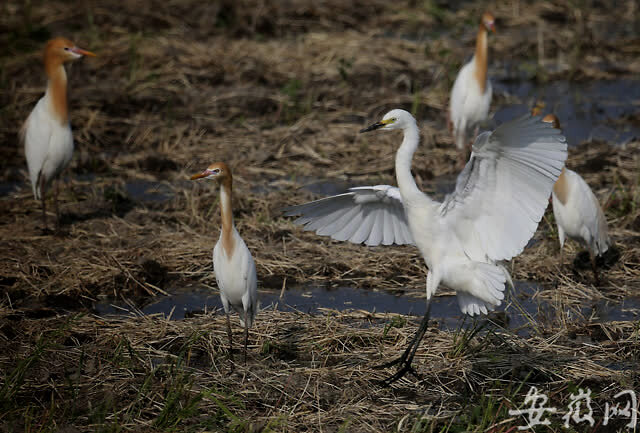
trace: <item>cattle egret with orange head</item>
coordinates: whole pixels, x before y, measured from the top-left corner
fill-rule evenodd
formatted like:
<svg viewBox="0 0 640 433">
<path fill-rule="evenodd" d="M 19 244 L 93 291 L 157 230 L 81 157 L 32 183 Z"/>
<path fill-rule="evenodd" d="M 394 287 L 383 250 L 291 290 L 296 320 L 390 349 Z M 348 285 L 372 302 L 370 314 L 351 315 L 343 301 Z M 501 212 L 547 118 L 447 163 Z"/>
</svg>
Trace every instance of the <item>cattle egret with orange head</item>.
<svg viewBox="0 0 640 433">
<path fill-rule="evenodd" d="M 191 176 L 192 180 L 203 178 L 217 181 L 220 187 L 221 230 L 219 239 L 213 250 L 213 263 L 216 280 L 220 291 L 220 296 L 226 315 L 228 336 L 231 355 L 232 347 L 232 335 L 229 314 L 231 307 L 240 315 L 240 323 L 244 328 L 244 360 L 246 364 L 247 354 L 248 329 L 252 327 L 257 310 L 257 278 L 255 264 L 251 253 L 235 227 L 232 211 L 232 174 L 230 169 L 223 161 L 212 164 L 202 172 Z"/>
<path fill-rule="evenodd" d="M 449 128 L 452 133 L 456 146 L 461 152 L 461 163 L 465 162 L 469 152 L 464 150 L 470 148 L 471 142 L 477 133 L 478 125 L 488 117 L 492 96 L 492 86 L 487 74 L 488 66 L 488 31 L 495 32 L 495 19 L 489 12 L 485 12 L 482 17 L 477 35 L 475 54 L 471 60 L 461 68 L 454 83 L 451 93 L 448 117 Z"/>
<path fill-rule="evenodd" d="M 73 42 L 64 38 L 55 38 L 47 42 L 44 52 L 44 66 L 48 81 L 47 88 L 44 96 L 39 100 L 27 119 L 21 131 L 21 137 L 24 143 L 29 174 L 35 199 L 41 199 L 44 226 L 47 227 L 46 218 L 45 193 L 48 188 L 70 162 L 73 152 L 73 138 L 69 120 L 67 97 L 67 77 L 64 65 L 85 56 L 95 56 L 94 53 L 78 48 Z M 56 185 L 54 196 L 57 220 L 59 224 L 58 193 L 58 186 Z"/>
<path fill-rule="evenodd" d="M 595 280 L 599 285 L 599 279 L 595 258 L 606 252 L 611 244 L 608 234 L 608 228 L 606 219 L 598 200 L 584 179 L 577 173 L 565 167 L 554 185 L 552 195 L 552 205 L 557 226 L 561 252 L 561 263 L 563 263 L 563 249 L 566 237 L 573 239 L 586 247 L 589 252 Z M 561 128 L 558 118 L 552 114 L 548 114 L 542 120 L 550 123 L 556 128 Z"/>
</svg>

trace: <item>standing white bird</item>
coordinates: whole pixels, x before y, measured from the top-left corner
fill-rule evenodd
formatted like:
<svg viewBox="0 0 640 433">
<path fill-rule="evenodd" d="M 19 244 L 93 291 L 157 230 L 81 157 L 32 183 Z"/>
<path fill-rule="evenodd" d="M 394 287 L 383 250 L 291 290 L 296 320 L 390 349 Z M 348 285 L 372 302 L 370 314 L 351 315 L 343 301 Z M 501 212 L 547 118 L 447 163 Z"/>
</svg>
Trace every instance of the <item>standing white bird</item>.
<svg viewBox="0 0 640 433">
<path fill-rule="evenodd" d="M 47 227 L 46 218 L 45 195 L 46 191 L 50 185 L 60 174 L 69 163 L 72 157 L 74 145 L 72 133 L 69 121 L 67 98 L 67 77 L 64 65 L 85 56 L 95 56 L 94 53 L 78 48 L 74 43 L 64 38 L 55 38 L 47 42 L 44 52 L 44 64 L 48 82 L 45 94 L 38 102 L 28 117 L 21 131 L 21 137 L 24 142 L 26 159 L 34 196 L 42 202 L 43 226 Z M 58 189 L 57 183 L 54 194 L 56 217 L 59 224 Z"/>
<path fill-rule="evenodd" d="M 407 111 L 395 109 L 386 114 L 382 120 L 361 131 L 401 129 L 404 133 L 404 139 L 396 154 L 395 165 L 398 188 L 386 185 L 355 188 L 346 193 L 286 209 L 286 215 L 302 215 L 295 223 L 306 225 L 306 229 L 341 240 L 371 245 L 413 243 L 418 247 L 429 269 L 426 282 L 427 312 L 414 339 L 401 357 L 385 366 L 401 363 L 402 367 L 386 383 L 391 383 L 411 370 L 410 364 L 428 324 L 431 298 L 441 283 L 455 290 L 461 311 L 470 315 L 485 313 L 499 306 L 504 296 L 505 283 L 511 281 L 508 272 L 498 262 L 519 255 L 533 235 L 548 203 L 552 188 L 561 171 L 567 155 L 565 138 L 557 130 L 535 118 L 525 116 L 502 125 L 491 133 L 485 132 L 476 138 L 471 158 L 457 179 L 455 191 L 441 203 L 434 201 L 418 188 L 411 173 L 411 161 L 419 143 L 419 131 L 415 120 Z"/>
<path fill-rule="evenodd" d="M 244 361 L 246 365 L 247 353 L 248 329 L 252 327 L 257 311 L 257 277 L 255 264 L 251 253 L 238 232 L 233 221 L 232 204 L 232 172 L 224 162 L 218 162 L 212 164 L 202 172 L 191 176 L 191 180 L 202 178 L 217 180 L 220 187 L 221 234 L 213 250 L 213 263 L 216 280 L 220 291 L 220 296 L 226 315 L 228 336 L 231 356 L 232 350 L 232 334 L 229 314 L 231 306 L 239 315 L 241 325 L 244 329 Z"/>
<path fill-rule="evenodd" d="M 589 252 L 596 285 L 600 283 L 596 265 L 596 256 L 600 256 L 607 251 L 611 243 L 608 234 L 608 226 L 602 209 L 596 197 L 584 179 L 577 173 L 565 167 L 554 185 L 552 193 L 552 204 L 557 226 L 561 251 L 561 266 L 564 261 L 563 248 L 566 236 L 573 239 L 585 246 Z M 552 114 L 548 114 L 542 120 L 550 123 L 556 128 L 561 128 L 558 118 Z"/>
<path fill-rule="evenodd" d="M 487 118 L 492 98 L 492 86 L 487 74 L 488 52 L 488 30 L 495 32 L 494 18 L 489 12 L 485 12 L 482 17 L 477 35 L 475 54 L 471 60 L 460 69 L 451 91 L 449 111 L 449 128 L 454 138 L 455 143 L 460 152 L 461 163 L 466 162 L 468 152 L 464 150 L 469 148 L 472 140 L 477 134 L 478 125 Z"/>
</svg>

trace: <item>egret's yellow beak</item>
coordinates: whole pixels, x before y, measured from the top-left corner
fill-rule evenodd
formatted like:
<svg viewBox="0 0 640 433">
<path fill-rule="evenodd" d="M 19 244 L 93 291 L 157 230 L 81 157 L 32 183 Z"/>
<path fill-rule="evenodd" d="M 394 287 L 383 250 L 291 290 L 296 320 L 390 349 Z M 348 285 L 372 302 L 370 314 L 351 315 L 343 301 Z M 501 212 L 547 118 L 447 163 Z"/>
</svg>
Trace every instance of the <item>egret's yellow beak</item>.
<svg viewBox="0 0 640 433">
<path fill-rule="evenodd" d="M 191 180 L 194 180 L 206 177 L 210 174 L 209 173 L 206 169 L 205 171 L 195 174 L 190 177 Z"/>
<path fill-rule="evenodd" d="M 96 57 L 96 54 L 92 52 L 76 47 L 75 47 L 71 49 L 71 51 L 77 54 L 83 55 L 86 56 Z"/>
<path fill-rule="evenodd" d="M 387 125 L 391 123 L 393 123 L 393 119 L 387 119 L 375 123 L 359 131 L 361 133 L 372 131 L 386 126 Z"/>
</svg>

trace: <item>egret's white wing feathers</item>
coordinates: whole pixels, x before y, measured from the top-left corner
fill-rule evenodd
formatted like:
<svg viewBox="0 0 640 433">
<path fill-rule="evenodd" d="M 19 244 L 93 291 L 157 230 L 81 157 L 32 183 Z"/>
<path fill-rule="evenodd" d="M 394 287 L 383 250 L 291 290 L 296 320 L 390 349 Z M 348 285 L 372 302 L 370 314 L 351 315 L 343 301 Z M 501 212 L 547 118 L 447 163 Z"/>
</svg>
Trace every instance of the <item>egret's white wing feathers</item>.
<svg viewBox="0 0 640 433">
<path fill-rule="evenodd" d="M 233 235 L 235 247 L 231 256 L 227 256 L 220 239 L 215 245 L 213 251 L 213 264 L 216 280 L 226 314 L 232 309 L 238 313 L 241 326 L 245 327 L 244 312 L 247 311 L 247 327 L 251 328 L 257 312 L 257 276 L 255 263 L 250 251 L 234 226 Z"/>
<path fill-rule="evenodd" d="M 35 198 L 39 200 L 45 191 L 40 191 L 41 187 L 47 188 L 50 182 L 59 175 L 69 163 L 73 154 L 73 138 L 69 122 L 61 123 L 47 110 L 49 97 L 46 93 L 36 105 L 25 122 L 22 135 L 30 178 Z"/>
<path fill-rule="evenodd" d="M 591 190 L 592 197 L 596 211 L 596 213 L 592 215 L 595 231 L 593 234 L 593 239 L 591 247 L 595 255 L 599 256 L 607 252 L 611 243 L 608 233 L 608 227 L 605 215 L 596 197 Z"/>
<path fill-rule="evenodd" d="M 520 253 L 534 233 L 547 205 L 554 183 L 560 174 L 567 155 L 565 139 L 557 129 L 535 117 L 524 116 L 500 126 L 494 132 L 481 134 L 474 143 L 471 158 L 457 179 L 455 192 L 446 197 L 440 208 L 440 213 L 450 230 L 455 233 L 462 244 L 466 254 L 474 260 L 508 260 Z"/>
<path fill-rule="evenodd" d="M 305 230 L 314 231 L 319 235 L 327 236 L 340 241 L 349 241 L 353 243 L 364 243 L 369 246 L 399 244 L 413 244 L 413 240 L 411 235 L 401 197 L 398 188 L 387 185 L 377 185 L 351 188 L 348 192 L 299 205 L 284 208 L 285 216 L 299 216 L 295 224 L 304 225 Z"/>
<path fill-rule="evenodd" d="M 549 124 L 541 122 L 539 117 L 524 116 L 501 126 L 492 133 L 484 133 L 476 139 L 470 160 L 457 179 L 455 191 L 446 197 L 443 203 L 436 203 L 419 190 L 411 174 L 410 163 L 419 143 L 419 132 L 414 118 L 405 110 L 391 110 L 381 121 L 363 130 L 382 129 L 402 129 L 406 133 L 396 156 L 396 176 L 399 187 L 381 186 L 354 188 L 348 193 L 285 209 L 287 216 L 301 216 L 296 222 L 334 239 L 374 245 L 382 243 L 410 241 L 418 247 L 429 269 L 427 281 L 427 299 L 431 297 L 441 282 L 458 293 L 460 309 L 465 313 L 472 315 L 488 312 L 501 304 L 507 284 L 512 284 L 509 274 L 498 262 L 519 254 L 534 233 L 547 205 L 554 183 L 560 174 L 567 156 L 567 148 L 564 136 Z"/>
<path fill-rule="evenodd" d="M 25 155 L 27 160 L 28 170 L 35 199 L 40 199 L 41 193 L 38 178 L 47 157 L 50 146 L 50 141 L 53 135 L 53 125 L 51 117 L 46 109 L 46 102 L 44 98 L 41 98 L 32 111 L 25 122 L 21 130 L 20 138 L 25 147 Z"/>
<path fill-rule="evenodd" d="M 245 244 L 247 257 L 243 271 L 243 275 L 246 282 L 247 289 L 242 300 L 244 310 L 247 310 L 247 320 L 246 327 L 251 328 L 254 322 L 255 317 L 257 313 L 257 274 L 254 259 Z M 242 313 L 238 312 L 240 319 L 241 326 L 245 326 Z"/>
</svg>

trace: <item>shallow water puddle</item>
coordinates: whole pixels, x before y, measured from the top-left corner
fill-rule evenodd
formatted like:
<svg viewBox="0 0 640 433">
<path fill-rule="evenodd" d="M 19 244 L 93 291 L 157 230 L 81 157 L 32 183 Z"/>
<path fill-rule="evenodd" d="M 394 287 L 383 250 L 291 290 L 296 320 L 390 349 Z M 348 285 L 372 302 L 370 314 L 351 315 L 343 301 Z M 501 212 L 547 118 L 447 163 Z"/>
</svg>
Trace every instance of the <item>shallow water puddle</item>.
<svg viewBox="0 0 640 433">
<path fill-rule="evenodd" d="M 165 184 L 156 181 L 138 180 L 134 180 L 125 184 L 125 189 L 128 196 L 134 201 L 146 203 L 160 203 L 169 200 L 173 197 L 173 192 L 170 187 Z"/>
<path fill-rule="evenodd" d="M 632 80 L 601 80 L 581 82 L 555 81 L 540 86 L 531 80 L 492 80 L 494 92 L 514 96 L 523 102 L 522 104 L 506 105 L 499 108 L 494 115 L 494 122 L 502 123 L 515 117 L 529 112 L 534 101 L 541 101 L 545 102 L 544 113 L 553 112 L 559 117 L 564 134 L 567 138 L 569 145 L 577 145 L 584 141 L 599 140 L 617 144 L 623 144 L 640 136 L 640 126 L 632 124 L 627 120 L 636 116 L 640 108 L 640 81 Z"/>
<path fill-rule="evenodd" d="M 304 289 L 290 289 L 285 291 L 281 299 L 279 291 L 260 290 L 259 295 L 261 310 L 277 309 L 283 311 L 292 311 L 315 314 L 322 313 L 323 309 L 334 309 L 339 311 L 362 310 L 370 312 L 422 316 L 426 310 L 425 300 L 405 295 L 394 295 L 386 292 L 344 287 L 333 289 L 313 287 Z M 123 302 L 113 303 L 106 302 L 95 304 L 98 315 L 116 315 L 120 316 L 135 315 L 164 314 L 174 320 L 179 320 L 194 314 L 223 309 L 218 293 L 203 287 L 176 289 L 171 295 L 153 298 L 151 303 L 139 308 Z M 518 334 L 527 335 L 531 332 L 528 315 L 532 320 L 552 320 L 556 313 L 555 309 L 546 302 L 532 300 L 535 292 L 539 290 L 538 286 L 529 282 L 516 282 L 517 305 L 513 299 L 508 299 L 489 319 L 506 327 L 515 330 Z M 618 320 L 638 320 L 640 316 L 640 299 L 632 298 L 616 304 L 601 302 L 584 307 L 581 312 L 584 317 L 592 317 L 596 322 Z M 458 329 L 464 318 L 459 309 L 455 296 L 436 296 L 433 301 L 431 316 L 436 319 L 440 327 L 446 329 Z M 472 324 L 473 320 L 466 319 L 465 326 Z"/>
</svg>

